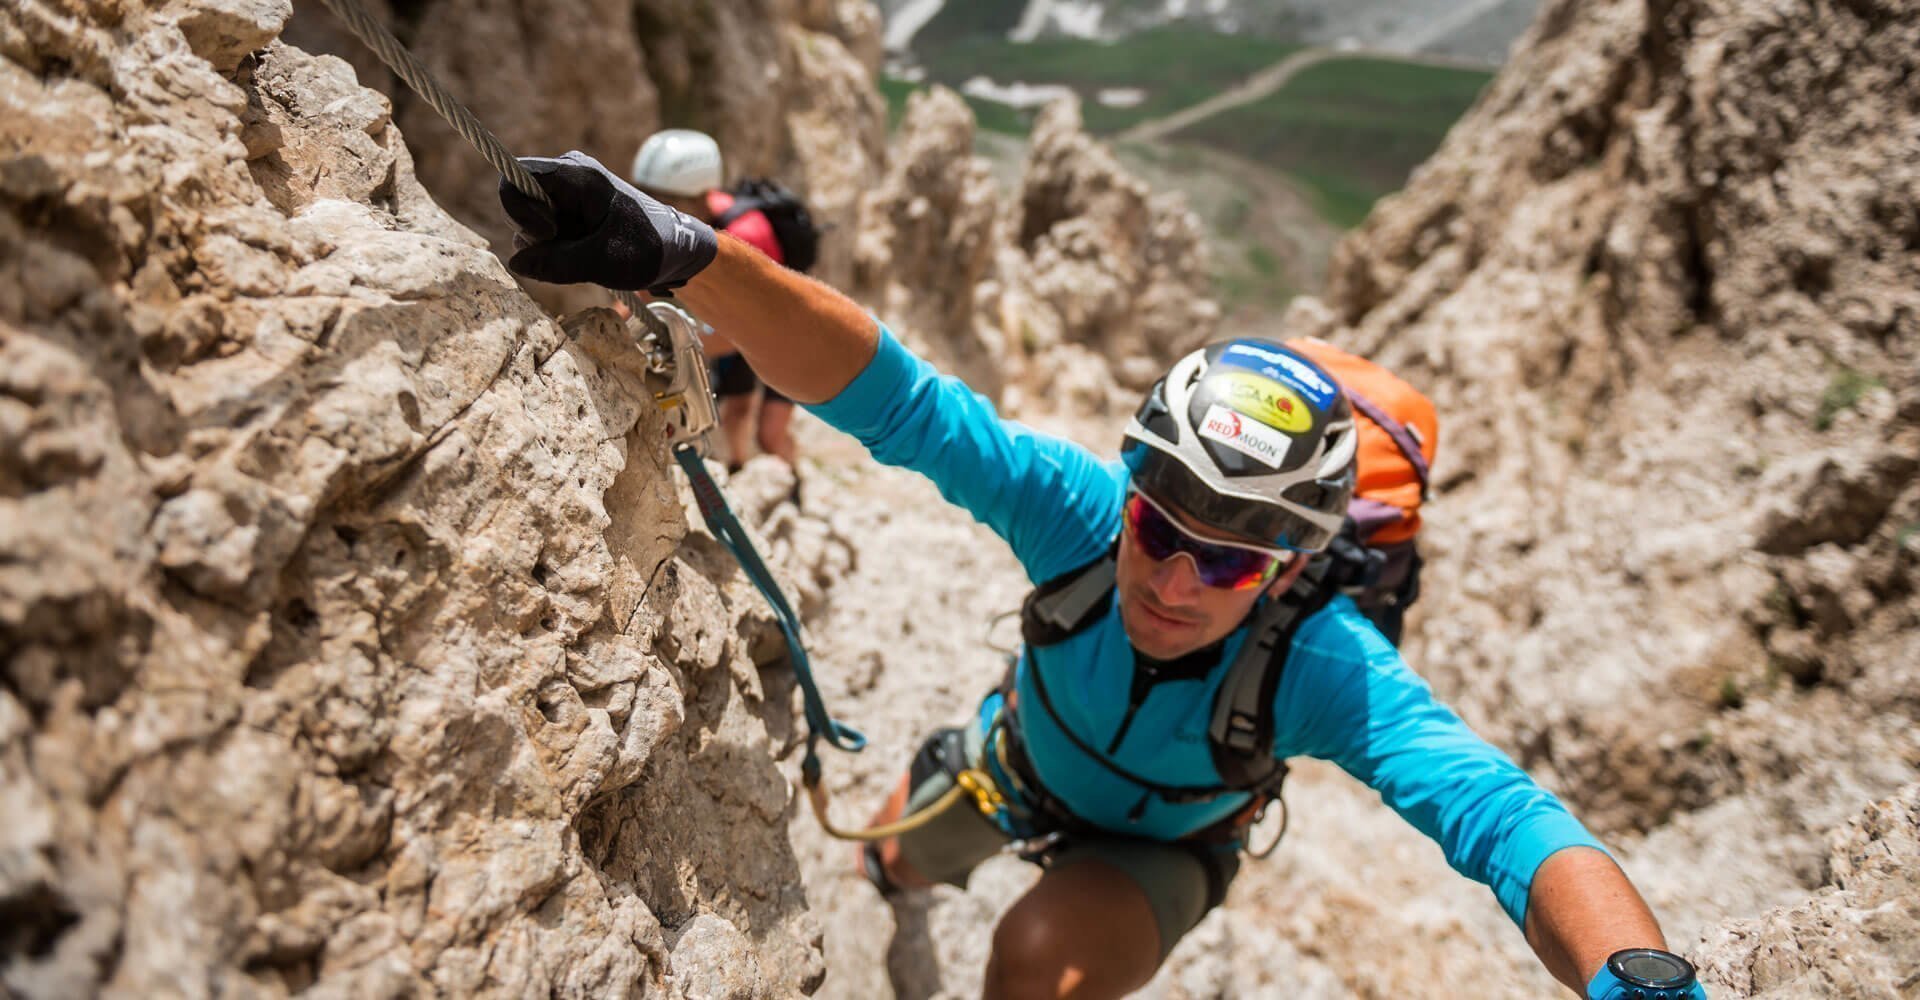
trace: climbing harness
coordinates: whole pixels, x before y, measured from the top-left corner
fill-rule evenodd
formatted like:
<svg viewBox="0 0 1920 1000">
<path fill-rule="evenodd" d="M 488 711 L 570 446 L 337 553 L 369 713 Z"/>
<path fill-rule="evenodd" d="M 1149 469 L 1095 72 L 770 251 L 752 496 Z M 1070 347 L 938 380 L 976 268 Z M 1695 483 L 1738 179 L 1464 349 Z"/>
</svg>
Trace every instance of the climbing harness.
<svg viewBox="0 0 1920 1000">
<path fill-rule="evenodd" d="M 1338 592 L 1335 561 L 1316 557 L 1285 594 L 1263 601 L 1249 624 L 1250 634 L 1229 666 L 1216 695 L 1207 732 L 1212 761 L 1221 780 L 1213 785 L 1165 785 L 1123 768 L 1083 738 L 1059 714 L 1039 670 L 1031 674 L 1038 707 L 1076 748 L 1105 770 L 1143 790 L 1132 815 L 1139 816 L 1152 796 L 1174 804 L 1207 801 L 1229 794 L 1251 794 L 1249 805 L 1224 825 L 1244 832 L 1261 823 L 1272 803 L 1281 805 L 1280 825 L 1271 842 L 1260 848 L 1246 847 L 1250 856 L 1265 857 L 1286 833 L 1287 815 L 1282 793 L 1289 766 L 1273 756 L 1274 700 L 1296 629 Z M 1047 582 L 1031 592 L 1022 607 L 1022 637 L 1030 649 L 1058 644 L 1095 624 L 1115 601 L 1115 552 L 1111 550 L 1094 561 Z M 1156 679 L 1136 665 L 1134 694 L 1120 728 L 1123 734 Z"/>
<path fill-rule="evenodd" d="M 804 712 L 809 731 L 801 772 L 821 825 L 836 836 L 851 836 L 829 824 L 817 745 L 822 739 L 842 751 L 858 752 L 867 745 L 864 735 L 834 719 L 825 707 L 801 639 L 799 620 L 704 464 L 707 438 L 715 423 L 712 396 L 699 343 L 699 323 L 690 315 L 668 302 L 643 303 L 632 292 L 612 290 L 629 312 L 629 330 L 635 332 L 652 374 L 665 379 L 665 388 L 655 391 L 655 403 L 668 418 L 667 444 L 689 479 L 698 505 L 709 530 L 731 553 L 771 607 L 788 644 L 793 669 L 803 693 Z M 348 28 L 435 110 L 520 192 L 551 208 L 544 190 L 492 132 L 442 88 L 429 70 L 356 0 L 321 0 Z M 949 799 L 972 793 L 978 803 L 990 801 L 992 794 L 975 782 L 957 784 Z M 858 834 L 869 839 L 893 835 L 884 831 Z"/>
</svg>

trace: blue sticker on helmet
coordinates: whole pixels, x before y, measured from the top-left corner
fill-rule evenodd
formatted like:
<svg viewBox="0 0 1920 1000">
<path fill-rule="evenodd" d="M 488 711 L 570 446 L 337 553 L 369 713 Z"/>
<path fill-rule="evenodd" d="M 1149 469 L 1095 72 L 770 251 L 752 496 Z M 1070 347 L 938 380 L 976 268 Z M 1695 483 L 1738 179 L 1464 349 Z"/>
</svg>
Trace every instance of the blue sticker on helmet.
<svg viewBox="0 0 1920 1000">
<path fill-rule="evenodd" d="M 1230 343 L 1220 357 L 1219 363 L 1247 369 L 1280 381 L 1298 390 L 1316 409 L 1324 411 L 1330 407 L 1339 393 L 1339 388 L 1329 378 L 1314 367 L 1291 353 L 1273 349 L 1257 342 L 1241 340 Z"/>
</svg>

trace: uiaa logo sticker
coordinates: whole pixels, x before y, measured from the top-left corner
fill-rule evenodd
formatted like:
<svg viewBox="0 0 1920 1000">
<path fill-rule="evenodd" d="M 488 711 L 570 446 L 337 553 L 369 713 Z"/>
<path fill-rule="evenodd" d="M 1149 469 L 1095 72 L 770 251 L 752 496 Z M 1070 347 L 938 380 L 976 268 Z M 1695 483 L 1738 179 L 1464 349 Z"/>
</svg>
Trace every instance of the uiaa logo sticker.
<svg viewBox="0 0 1920 1000">
<path fill-rule="evenodd" d="M 1234 410 L 1275 429 L 1296 434 L 1310 430 L 1313 424 L 1313 414 L 1305 400 L 1296 391 L 1276 381 L 1253 373 L 1236 371 L 1218 375 L 1212 381 L 1221 398 Z"/>
</svg>

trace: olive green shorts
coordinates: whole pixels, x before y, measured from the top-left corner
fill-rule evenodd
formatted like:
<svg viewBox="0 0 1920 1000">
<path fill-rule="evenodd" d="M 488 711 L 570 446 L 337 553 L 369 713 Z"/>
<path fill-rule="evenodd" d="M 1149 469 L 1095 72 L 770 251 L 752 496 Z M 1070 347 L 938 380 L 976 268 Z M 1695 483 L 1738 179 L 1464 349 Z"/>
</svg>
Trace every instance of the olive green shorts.
<svg viewBox="0 0 1920 1000">
<path fill-rule="evenodd" d="M 1161 959 L 1223 898 L 1239 867 L 1238 851 L 1233 845 L 1156 841 L 1126 837 L 1076 834 L 1066 837 L 1033 860 L 1050 870 L 1090 861 L 1104 862 L 1134 882 L 1145 893 L 1158 927 Z M 926 878 L 964 888 L 973 868 L 1001 851 L 1013 839 L 963 799 L 925 825 L 898 837 L 903 859 Z M 910 769 L 911 790 L 906 809 L 909 814 L 933 803 L 956 784 L 947 760 L 956 753 L 964 753 L 968 766 L 979 767 L 983 753 L 983 735 L 978 725 L 938 731 L 922 746 Z"/>
</svg>

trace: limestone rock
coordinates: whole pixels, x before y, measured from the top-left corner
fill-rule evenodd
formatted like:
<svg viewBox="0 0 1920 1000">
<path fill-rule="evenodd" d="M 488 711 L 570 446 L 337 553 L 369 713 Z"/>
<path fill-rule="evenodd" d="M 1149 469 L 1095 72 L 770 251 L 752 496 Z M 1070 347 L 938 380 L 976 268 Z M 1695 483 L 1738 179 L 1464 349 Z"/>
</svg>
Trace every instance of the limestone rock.
<svg viewBox="0 0 1920 1000">
<path fill-rule="evenodd" d="M 717 968 L 755 969 L 751 996 L 791 996 L 819 985 L 821 948 L 786 837 L 787 784 L 773 762 L 794 728 L 784 686 L 769 694 L 748 653 L 766 613 L 731 564 L 696 572 L 643 361 L 610 311 L 552 321 L 475 235 L 436 207 L 419 183 L 386 98 L 356 86 L 345 63 L 272 40 L 285 4 L 26 3 L 0 15 L 0 701 L 0 992 L 21 997 L 204 995 L 664 996 Z M 776 565 L 820 606 L 838 551 L 826 527 L 789 512 Z"/>
<path fill-rule="evenodd" d="M 1085 133 L 1076 103 L 1059 100 L 1045 109 L 1035 122 L 1022 182 L 1019 213 L 1010 226 L 1029 263 L 1017 273 L 1001 273 L 1004 289 L 1024 288 L 1024 304 L 999 313 L 1018 316 L 1038 304 L 1058 319 L 1057 336 L 1066 343 L 1079 344 L 1113 361 L 1112 370 L 1126 388 L 1129 405 L 1181 355 L 1213 338 L 1220 310 L 1209 298 L 1207 254 L 1197 221 L 1178 195 L 1155 195 L 1121 168 L 1108 149 Z M 1043 360 L 1031 366 L 1030 385 L 1041 386 L 1047 371 L 1065 367 Z"/>
<path fill-rule="evenodd" d="M 1911 81 L 1920 67 L 1920 8 L 1907 1 L 1832 7 L 1665 0 L 1658 3 L 1550 3 L 1496 81 L 1437 153 L 1338 250 L 1323 301 L 1297 304 L 1287 332 L 1322 335 L 1389 364 L 1436 398 L 1445 431 L 1426 531 L 1428 562 L 1406 656 L 1466 718 L 1563 793 L 1592 827 L 1614 840 L 1650 836 L 1629 861 L 1658 871 L 1656 901 L 1677 938 L 1802 896 L 1821 881 L 1820 831 L 1913 780 L 1920 752 L 1920 598 L 1909 544 L 1920 521 L 1920 414 L 1909 404 L 1920 392 L 1920 225 L 1911 208 L 1920 190 Z M 1859 995 L 1837 986 L 1758 975 L 1739 989 L 1787 989 L 1782 995 Z"/>
<path fill-rule="evenodd" d="M 1107 149 L 1084 132 L 1076 103 L 1064 100 L 1047 108 L 1036 120 L 1016 202 L 1004 203 L 984 161 L 971 156 L 974 122 L 958 96 L 939 87 L 911 97 L 887 177 L 865 202 L 855 284 L 901 334 L 977 389 L 1026 414 L 1059 407 L 1078 414 L 1104 414 L 1129 406 L 1179 355 L 1209 340 L 1218 325 L 1219 309 L 1208 297 L 1206 252 L 1196 220 L 1177 196 L 1156 196 L 1122 169 Z"/>
<path fill-rule="evenodd" d="M 222 72 L 231 72 L 243 57 L 278 37 L 280 30 L 292 13 L 291 0 L 197 0 L 189 3 L 181 3 L 179 25 L 193 51 Z"/>
<path fill-rule="evenodd" d="M 615 0 L 464 3 L 430 2 L 368 6 L 516 155 L 553 155 L 580 148 L 623 174 L 642 140 L 662 127 L 693 127 L 712 133 L 722 147 L 729 177 L 771 175 L 805 196 L 816 217 L 832 226 L 814 273 L 836 284 L 849 276 L 857 200 L 884 157 L 884 106 L 868 80 L 877 64 L 879 24 L 870 4 L 843 1 L 753 0 L 716 4 L 701 0 L 665 0 L 638 5 Z M 496 201 L 497 172 L 318 4 L 301 6 L 287 29 L 289 41 L 348 59 L 365 85 L 392 97 L 427 191 L 502 253 L 511 252 L 511 231 Z M 542 287 L 542 300 L 573 308 L 605 301 L 594 292 Z"/>
<path fill-rule="evenodd" d="M 1739 996 L 1783 1000 L 1788 997 L 1895 998 L 1909 991 L 1920 968 L 1920 786 L 1910 786 L 1892 798 L 1875 804 L 1835 833 L 1831 845 L 1832 882 L 1801 903 L 1775 910 L 1756 919 L 1731 922 L 1706 935 L 1693 950 L 1704 979 L 1720 991 Z"/>
<path fill-rule="evenodd" d="M 823 225 L 819 258 L 809 272 L 833 285 L 846 287 L 853 273 L 861 201 L 886 163 L 885 110 L 873 83 L 878 63 L 878 17 L 868 3 L 842 3 L 834 8 L 856 22 L 850 26 L 831 21 L 818 31 L 786 26 L 781 33 L 786 64 L 791 67 L 787 81 L 768 97 L 783 103 L 794 174 L 783 178 L 805 197 L 809 213 Z M 788 168 L 754 168 L 782 179 Z M 837 41 L 833 31 L 849 31 L 853 37 Z"/>
<path fill-rule="evenodd" d="M 982 391 L 997 395 L 1003 378 L 1004 349 L 998 338 L 983 335 L 976 322 L 978 289 L 994 267 L 996 247 L 1003 242 L 998 194 L 984 162 L 971 156 L 974 126 L 971 112 L 955 92 L 940 87 L 910 96 L 885 179 L 863 200 L 861 232 L 855 259 L 855 286 L 897 333 Z"/>
</svg>

